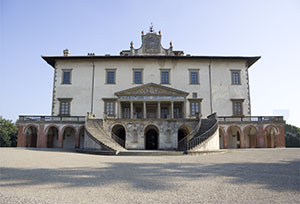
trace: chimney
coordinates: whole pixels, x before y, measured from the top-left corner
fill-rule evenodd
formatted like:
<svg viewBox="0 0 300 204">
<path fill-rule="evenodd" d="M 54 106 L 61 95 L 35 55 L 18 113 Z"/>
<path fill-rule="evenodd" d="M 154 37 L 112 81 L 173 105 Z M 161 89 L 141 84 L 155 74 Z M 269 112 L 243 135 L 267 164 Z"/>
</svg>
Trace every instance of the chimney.
<svg viewBox="0 0 300 204">
<path fill-rule="evenodd" d="M 65 56 L 69 56 L 70 52 L 68 49 L 64 49 L 66 50 L 63 50 L 63 55 Z"/>
</svg>

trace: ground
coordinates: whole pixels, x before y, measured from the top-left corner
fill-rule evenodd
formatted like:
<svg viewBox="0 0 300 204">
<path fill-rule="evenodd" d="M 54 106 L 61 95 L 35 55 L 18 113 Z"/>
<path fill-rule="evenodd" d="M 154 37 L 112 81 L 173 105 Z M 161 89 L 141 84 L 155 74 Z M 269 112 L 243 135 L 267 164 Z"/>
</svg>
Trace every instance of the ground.
<svg viewBox="0 0 300 204">
<path fill-rule="evenodd" d="M 171 156 L 107 156 L 91 155 L 68 152 L 14 148 L 0 148 L 0 203 L 47 203 L 119 203 L 123 204 L 132 203 L 242 203 L 300 203 L 300 149 L 248 149 L 227 151 L 221 154 L 195 155 Z"/>
</svg>

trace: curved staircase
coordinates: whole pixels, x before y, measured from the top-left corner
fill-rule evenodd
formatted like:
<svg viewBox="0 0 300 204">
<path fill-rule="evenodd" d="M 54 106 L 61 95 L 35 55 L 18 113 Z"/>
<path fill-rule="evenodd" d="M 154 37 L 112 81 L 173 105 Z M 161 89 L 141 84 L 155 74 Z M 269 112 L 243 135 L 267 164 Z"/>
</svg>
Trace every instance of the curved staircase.
<svg viewBox="0 0 300 204">
<path fill-rule="evenodd" d="M 195 149 L 201 148 L 201 146 L 203 146 L 205 142 L 209 140 L 210 137 L 214 136 L 214 135 L 218 129 L 218 123 L 215 112 L 206 118 L 208 119 L 200 119 L 198 124 L 194 130 L 189 134 L 181 140 L 178 143 L 178 150 L 191 151 Z"/>
<path fill-rule="evenodd" d="M 98 144 L 104 149 L 110 151 L 114 151 L 118 153 L 118 152 L 123 151 L 128 151 L 120 144 L 124 144 L 124 141 L 123 141 L 119 138 L 116 136 L 112 136 L 115 138 L 114 139 L 106 133 L 104 129 L 103 128 L 103 120 L 99 119 L 91 119 L 87 118 L 86 121 L 85 126 L 87 134 L 88 137 Z"/>
</svg>

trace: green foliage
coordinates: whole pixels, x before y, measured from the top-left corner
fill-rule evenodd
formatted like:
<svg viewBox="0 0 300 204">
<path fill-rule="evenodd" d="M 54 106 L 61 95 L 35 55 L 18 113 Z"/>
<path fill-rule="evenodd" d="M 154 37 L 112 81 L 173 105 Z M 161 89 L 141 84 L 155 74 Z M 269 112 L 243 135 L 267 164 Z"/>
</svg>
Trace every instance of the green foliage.
<svg viewBox="0 0 300 204">
<path fill-rule="evenodd" d="M 285 127 L 285 137 L 286 147 L 300 147 L 300 128 L 297 127 L 292 125 L 286 124 Z"/>
<path fill-rule="evenodd" d="M 12 121 L 4 119 L 0 119 L 0 147 L 16 147 L 17 145 L 17 135 L 18 131 L 17 127 Z"/>
</svg>

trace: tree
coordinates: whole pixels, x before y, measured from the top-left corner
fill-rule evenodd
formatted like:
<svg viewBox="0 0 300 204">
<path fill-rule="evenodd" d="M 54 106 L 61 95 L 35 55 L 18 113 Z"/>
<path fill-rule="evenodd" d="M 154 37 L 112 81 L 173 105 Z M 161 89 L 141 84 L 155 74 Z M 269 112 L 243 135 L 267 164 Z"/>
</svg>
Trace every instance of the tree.
<svg viewBox="0 0 300 204">
<path fill-rule="evenodd" d="M 17 127 L 12 121 L 0 118 L 0 147 L 16 147 L 17 145 L 17 135 L 18 131 Z"/>
<path fill-rule="evenodd" d="M 300 128 L 297 127 L 292 125 L 286 124 L 285 127 L 285 135 L 286 147 L 300 147 Z"/>
</svg>

